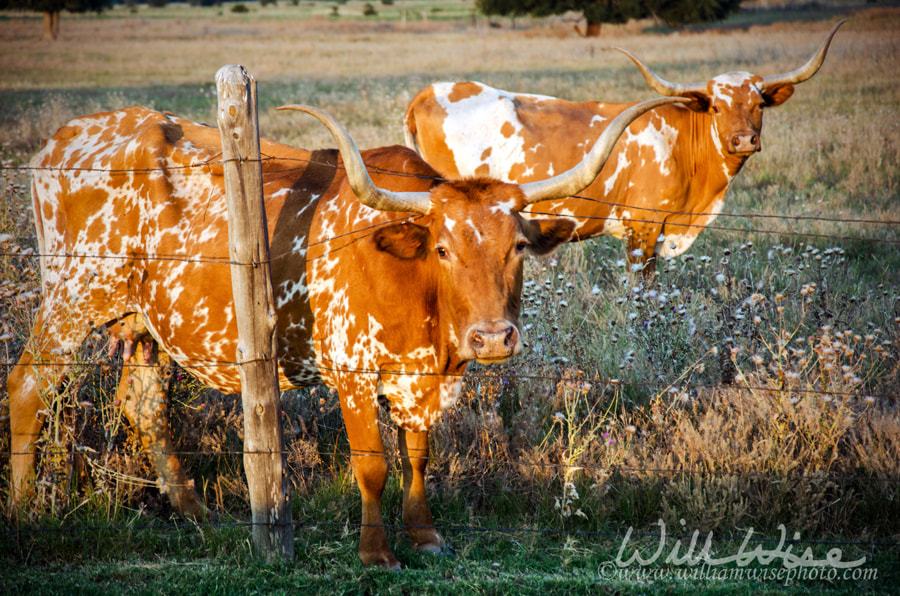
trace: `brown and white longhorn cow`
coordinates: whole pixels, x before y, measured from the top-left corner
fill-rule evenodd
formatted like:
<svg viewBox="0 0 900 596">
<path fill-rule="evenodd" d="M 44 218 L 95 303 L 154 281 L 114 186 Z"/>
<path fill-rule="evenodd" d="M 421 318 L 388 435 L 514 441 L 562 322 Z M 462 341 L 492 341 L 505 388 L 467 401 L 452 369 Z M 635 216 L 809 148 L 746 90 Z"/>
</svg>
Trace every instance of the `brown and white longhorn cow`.
<svg viewBox="0 0 900 596">
<path fill-rule="evenodd" d="M 650 86 L 662 95 L 690 97 L 690 104 L 661 106 L 635 121 L 623 134 L 596 180 L 577 196 L 541 204 L 539 212 L 573 216 L 578 223 L 573 240 L 582 240 L 604 234 L 626 240 L 629 259 L 652 276 L 656 256 L 676 256 L 687 250 L 705 226 L 712 222 L 721 209 L 729 184 L 750 156 L 761 149 L 762 108 L 780 105 L 792 95 L 795 85 L 812 77 L 822 65 L 832 38 L 843 20 L 833 27 L 816 53 L 805 65 L 789 73 L 763 77 L 745 72 L 725 73 L 703 83 L 675 84 L 664 81 L 635 56 L 616 47 L 636 63 Z M 511 93 L 476 82 L 436 83 L 417 93 L 404 114 L 405 141 L 443 175 L 452 178 L 483 175 L 520 183 L 544 179 L 577 164 L 610 120 L 631 105 L 596 102 L 571 102 L 547 96 Z"/>
<path fill-rule="evenodd" d="M 346 131 L 326 113 L 308 107 L 290 106 L 318 117 L 333 133 L 340 150 L 306 151 L 262 140 L 264 190 L 271 251 L 271 274 L 276 302 L 279 373 L 281 388 L 323 383 L 337 390 L 352 452 L 351 461 L 361 491 L 363 511 L 359 554 L 364 563 L 397 567 L 381 522 L 381 498 L 387 470 L 377 418 L 380 395 L 387 399 L 392 419 L 398 424 L 403 468 L 403 523 L 417 548 L 436 551 L 443 546 L 425 498 L 424 472 L 428 429 L 458 395 L 467 361 L 500 362 L 516 354 L 522 346 L 518 324 L 524 254 L 544 254 L 569 238 L 575 225 L 563 219 L 525 219 L 518 213 L 531 203 L 575 194 L 595 177 L 621 131 L 640 113 L 674 99 L 665 98 L 640 105 L 620 116 L 580 165 L 551 180 L 517 186 L 488 178 L 444 181 L 414 152 L 398 145 L 359 153 Z M 172 359 L 206 384 L 224 392 L 240 392 L 239 370 L 232 365 L 238 340 L 233 308 L 220 140 L 218 130 L 140 107 L 82 117 L 61 128 L 33 160 L 33 202 L 41 260 L 43 299 L 26 349 L 9 376 L 13 501 L 19 506 L 28 492 L 43 415 L 42 399 L 62 382 L 73 353 L 94 328 L 108 326 L 115 345 L 124 341 L 126 362 L 117 394 L 178 511 L 200 517 L 205 510 L 174 454 L 166 416 L 168 364 Z"/>
</svg>

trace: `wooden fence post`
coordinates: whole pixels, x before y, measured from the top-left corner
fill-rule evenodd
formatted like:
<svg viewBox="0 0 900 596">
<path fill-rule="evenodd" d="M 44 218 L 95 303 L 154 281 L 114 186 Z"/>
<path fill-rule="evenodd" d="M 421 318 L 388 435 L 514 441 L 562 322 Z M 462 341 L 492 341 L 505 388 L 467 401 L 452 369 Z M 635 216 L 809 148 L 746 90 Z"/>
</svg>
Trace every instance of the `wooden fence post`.
<svg viewBox="0 0 900 596">
<path fill-rule="evenodd" d="M 293 530 L 284 452 L 276 355 L 275 312 L 269 262 L 269 244 L 263 195 L 258 128 L 256 82 L 242 66 L 228 65 L 217 71 L 218 111 L 217 118 L 221 136 L 228 218 L 229 245 L 235 312 L 239 336 L 236 358 L 239 364 L 244 420 L 244 463 L 251 503 L 254 545 L 258 555 L 270 559 L 294 560 Z"/>
</svg>

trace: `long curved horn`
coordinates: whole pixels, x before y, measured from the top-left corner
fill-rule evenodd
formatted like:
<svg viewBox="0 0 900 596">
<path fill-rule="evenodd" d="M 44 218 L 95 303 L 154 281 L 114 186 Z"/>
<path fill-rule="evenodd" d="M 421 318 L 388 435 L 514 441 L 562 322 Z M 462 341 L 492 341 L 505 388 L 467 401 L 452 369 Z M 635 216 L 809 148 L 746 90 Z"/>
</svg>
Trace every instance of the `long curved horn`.
<svg viewBox="0 0 900 596">
<path fill-rule="evenodd" d="M 617 47 L 611 48 L 619 51 L 627 56 L 636 64 L 650 87 L 661 95 L 668 96 L 682 96 L 692 93 L 707 93 L 707 83 L 698 83 L 682 84 L 672 83 L 663 79 L 648 67 L 643 61 L 624 49 Z"/>
<path fill-rule="evenodd" d="M 371 208 L 383 211 L 397 211 L 427 214 L 430 207 L 430 194 L 426 192 L 396 192 L 383 189 L 376 186 L 369 175 L 355 142 L 343 126 L 327 112 L 314 107 L 303 105 L 289 105 L 276 108 L 280 110 L 294 110 L 307 113 L 315 117 L 328 128 L 338 145 L 349 183 L 360 202 Z"/>
<path fill-rule="evenodd" d="M 761 88 L 764 90 L 776 86 L 786 84 L 797 84 L 805 81 L 814 76 L 824 62 L 828 50 L 831 42 L 838 29 L 847 19 L 842 19 L 832 28 L 824 40 L 815 54 L 808 60 L 806 64 L 795 70 L 787 73 L 763 77 Z"/>
<path fill-rule="evenodd" d="M 680 96 L 670 98 L 659 98 L 642 102 L 626 109 L 613 119 L 595 143 L 591 150 L 579 164 L 566 172 L 545 180 L 521 184 L 521 188 L 525 195 L 527 204 L 553 199 L 563 198 L 578 193 L 592 183 L 605 163 L 620 135 L 636 118 L 648 111 L 663 105 L 691 100 Z"/>
</svg>

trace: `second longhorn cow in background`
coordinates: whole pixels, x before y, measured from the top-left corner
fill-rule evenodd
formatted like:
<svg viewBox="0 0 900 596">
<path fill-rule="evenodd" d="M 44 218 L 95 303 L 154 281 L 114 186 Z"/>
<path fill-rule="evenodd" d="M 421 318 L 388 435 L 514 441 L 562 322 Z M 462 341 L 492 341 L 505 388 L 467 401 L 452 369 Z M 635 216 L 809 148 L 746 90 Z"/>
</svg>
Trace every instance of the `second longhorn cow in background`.
<svg viewBox="0 0 900 596">
<path fill-rule="evenodd" d="M 801 67 L 784 74 L 761 76 L 742 71 L 722 74 L 702 83 L 676 84 L 663 80 L 636 56 L 619 49 L 637 64 L 648 84 L 661 95 L 690 97 L 691 103 L 661 106 L 634 121 L 622 136 L 594 182 L 576 196 L 541 204 L 540 212 L 576 217 L 577 227 L 572 240 L 582 240 L 605 234 L 626 240 L 629 260 L 639 265 L 648 277 L 655 272 L 655 257 L 678 256 L 688 249 L 705 226 L 720 212 L 728 186 L 750 156 L 761 149 L 762 109 L 783 104 L 794 93 L 794 86 L 811 78 L 820 68 L 841 21 L 832 28 L 814 55 Z M 408 106 L 404 119 L 405 142 L 447 178 L 488 175 L 512 182 L 524 183 L 548 178 L 577 164 L 612 119 L 633 103 L 572 102 L 547 96 L 511 93 L 476 82 L 436 83 L 420 91 Z"/>
</svg>

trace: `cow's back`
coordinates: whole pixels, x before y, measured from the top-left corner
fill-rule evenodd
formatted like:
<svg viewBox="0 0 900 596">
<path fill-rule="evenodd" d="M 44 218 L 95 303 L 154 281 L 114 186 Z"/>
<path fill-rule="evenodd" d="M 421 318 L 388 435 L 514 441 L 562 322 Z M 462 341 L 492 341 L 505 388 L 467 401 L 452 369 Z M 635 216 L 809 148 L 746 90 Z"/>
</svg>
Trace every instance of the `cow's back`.
<svg viewBox="0 0 900 596">
<path fill-rule="evenodd" d="M 611 109 L 608 116 L 602 113 L 602 105 L 595 102 L 574 103 L 543 95 L 511 93 L 476 82 L 436 83 L 421 91 L 409 105 L 404 117 L 406 144 L 419 152 L 429 164 L 446 176 L 456 178 L 491 176 L 510 182 L 522 183 L 545 179 L 577 165 L 589 151 L 610 120 L 622 110 Z"/>
<path fill-rule="evenodd" d="M 224 391 L 238 391 L 237 372 L 219 364 L 235 359 L 236 332 L 231 294 L 226 207 L 219 130 L 145 108 L 136 107 L 77 118 L 58 130 L 34 159 L 33 197 L 42 259 L 44 310 L 59 320 L 55 327 L 73 330 L 61 343 L 74 350 L 83 338 L 84 326 L 97 327 L 135 312 L 140 313 L 161 347 L 207 383 Z M 275 158 L 264 167 L 275 172 L 266 183 L 267 206 L 271 224 L 275 223 L 287 192 L 308 161 L 309 153 L 266 141 L 262 152 Z"/>
</svg>

